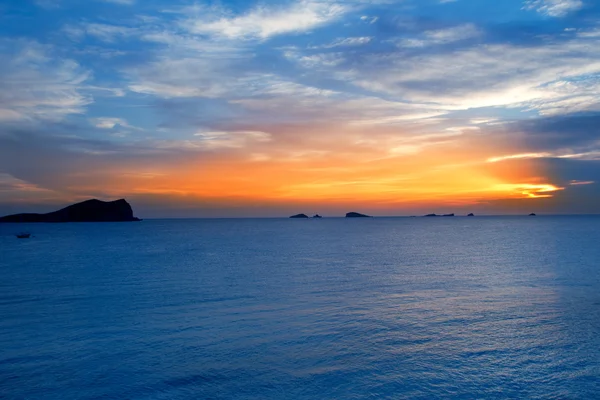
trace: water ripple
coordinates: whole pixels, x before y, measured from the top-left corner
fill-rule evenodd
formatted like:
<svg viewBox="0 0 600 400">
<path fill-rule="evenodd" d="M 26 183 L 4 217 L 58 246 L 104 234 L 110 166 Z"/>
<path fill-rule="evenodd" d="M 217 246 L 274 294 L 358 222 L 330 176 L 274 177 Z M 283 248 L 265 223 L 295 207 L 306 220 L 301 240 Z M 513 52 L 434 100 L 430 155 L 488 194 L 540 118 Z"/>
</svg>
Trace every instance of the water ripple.
<svg viewBox="0 0 600 400">
<path fill-rule="evenodd" d="M 318 223 L 292 224 L 286 220 L 145 221 L 139 224 L 53 224 L 31 227 L 36 236 L 31 242 L 15 241 L 7 225 L 0 225 L 0 272 L 0 398 L 13 399 L 379 399 L 487 398 L 594 399 L 600 391 L 600 321 L 599 218 L 543 218 L 480 218 L 463 220 L 379 219 L 349 226 L 345 220 L 325 219 Z"/>
</svg>

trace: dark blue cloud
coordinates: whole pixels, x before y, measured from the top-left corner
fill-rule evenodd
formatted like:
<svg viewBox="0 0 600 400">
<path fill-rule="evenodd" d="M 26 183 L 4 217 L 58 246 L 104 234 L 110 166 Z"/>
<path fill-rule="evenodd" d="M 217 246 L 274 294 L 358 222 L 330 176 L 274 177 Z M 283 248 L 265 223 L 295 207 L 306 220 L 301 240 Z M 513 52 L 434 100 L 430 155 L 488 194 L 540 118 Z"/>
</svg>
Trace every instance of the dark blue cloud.
<svg viewBox="0 0 600 400">
<path fill-rule="evenodd" d="M 597 150 L 600 146 L 600 113 L 584 113 L 580 114 L 575 114 L 542 118 L 537 118 L 516 123 L 517 129 L 525 134 L 525 142 L 531 151 L 551 151 L 559 149 L 578 149 L 582 151 L 589 150 Z"/>
</svg>

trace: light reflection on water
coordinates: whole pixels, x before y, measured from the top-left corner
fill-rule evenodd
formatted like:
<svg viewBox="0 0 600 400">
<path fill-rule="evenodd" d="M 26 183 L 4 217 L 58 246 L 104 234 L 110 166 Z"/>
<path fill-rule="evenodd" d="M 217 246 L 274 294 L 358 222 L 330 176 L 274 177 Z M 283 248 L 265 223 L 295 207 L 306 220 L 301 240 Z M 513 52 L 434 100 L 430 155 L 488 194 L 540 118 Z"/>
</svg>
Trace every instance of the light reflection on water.
<svg viewBox="0 0 600 400">
<path fill-rule="evenodd" d="M 0 397 L 47 399 L 115 398 L 150 399 L 241 398 L 255 399 L 374 398 L 594 398 L 600 391 L 600 247 L 600 217 L 483 218 L 444 219 L 217 220 L 147 221 L 134 224 L 29 225 L 35 236 L 30 241 L 13 239 L 14 225 L 0 225 L 0 349 Z"/>
</svg>

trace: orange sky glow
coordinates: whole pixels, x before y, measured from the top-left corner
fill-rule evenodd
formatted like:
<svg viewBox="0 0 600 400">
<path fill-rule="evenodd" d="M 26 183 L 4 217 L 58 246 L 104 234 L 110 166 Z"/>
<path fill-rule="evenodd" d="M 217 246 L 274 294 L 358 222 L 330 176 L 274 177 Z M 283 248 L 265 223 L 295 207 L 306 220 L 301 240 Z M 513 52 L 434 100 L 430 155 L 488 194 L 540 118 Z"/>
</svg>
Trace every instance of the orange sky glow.
<svg viewBox="0 0 600 400">
<path fill-rule="evenodd" d="M 78 171 L 64 176 L 70 196 L 48 189 L 45 194 L 54 202 L 80 200 L 100 190 L 106 198 L 158 196 L 164 201 L 176 203 L 182 199 L 214 205 L 241 206 L 256 203 L 279 207 L 294 206 L 315 209 L 337 210 L 366 208 L 375 213 L 402 215 L 415 210 L 459 210 L 489 201 L 546 198 L 563 189 L 555 184 L 526 157 L 515 158 L 502 156 L 506 154 L 518 154 L 518 144 L 491 143 L 489 138 L 479 137 L 479 132 L 463 131 L 456 134 L 398 135 L 396 129 L 340 130 L 333 136 L 329 127 L 329 135 L 322 135 L 318 129 L 309 129 L 301 136 L 296 129 L 291 141 L 284 134 L 276 139 L 210 144 L 215 147 L 207 149 L 202 141 L 178 144 L 179 157 L 155 157 L 151 159 L 125 160 L 118 164 L 105 165 L 98 171 Z M 35 187 L 28 186 L 24 192 L 35 193 Z M 164 144 L 167 153 L 173 149 L 171 144 Z"/>
</svg>

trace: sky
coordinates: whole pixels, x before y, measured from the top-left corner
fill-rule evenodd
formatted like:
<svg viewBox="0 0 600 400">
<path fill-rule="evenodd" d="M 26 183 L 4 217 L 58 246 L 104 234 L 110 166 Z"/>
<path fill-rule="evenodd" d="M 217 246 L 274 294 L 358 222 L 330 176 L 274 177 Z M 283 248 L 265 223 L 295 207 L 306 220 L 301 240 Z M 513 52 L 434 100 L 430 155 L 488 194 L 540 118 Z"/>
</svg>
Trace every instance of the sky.
<svg viewBox="0 0 600 400">
<path fill-rule="evenodd" d="M 160 0 L 4 0 L 0 10 L 0 214 L 49 211 L 88 198 L 111 200 L 126 197 L 139 217 L 246 217 L 285 216 L 297 213 L 339 215 L 352 211 L 381 215 L 418 215 L 428 213 L 522 214 L 531 212 L 554 214 L 600 213 L 600 2 L 593 0 L 294 0 L 271 1 L 237 0 L 208 1 Z"/>
</svg>

